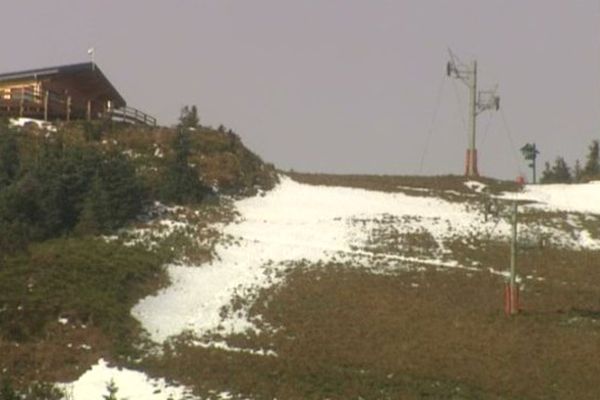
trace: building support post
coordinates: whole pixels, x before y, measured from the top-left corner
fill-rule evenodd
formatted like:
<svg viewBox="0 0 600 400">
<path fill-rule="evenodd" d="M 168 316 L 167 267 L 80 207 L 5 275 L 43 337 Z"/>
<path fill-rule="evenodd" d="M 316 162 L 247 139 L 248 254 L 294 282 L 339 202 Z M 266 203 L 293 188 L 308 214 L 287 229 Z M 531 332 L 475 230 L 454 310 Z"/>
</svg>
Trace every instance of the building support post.
<svg viewBox="0 0 600 400">
<path fill-rule="evenodd" d="M 23 86 L 21 89 L 21 93 L 19 107 L 19 117 L 22 118 L 24 114 L 24 105 L 25 93 L 25 89 Z"/>
<path fill-rule="evenodd" d="M 86 120 L 89 121 L 91 120 L 91 100 L 88 100 L 87 103 L 86 116 Z"/>
<path fill-rule="evenodd" d="M 44 121 L 48 122 L 48 113 L 49 95 L 49 91 L 45 91 L 44 98 Z"/>
<path fill-rule="evenodd" d="M 71 96 L 69 96 L 67 97 L 66 108 L 66 121 L 68 122 L 70 121 L 71 111 Z"/>
</svg>

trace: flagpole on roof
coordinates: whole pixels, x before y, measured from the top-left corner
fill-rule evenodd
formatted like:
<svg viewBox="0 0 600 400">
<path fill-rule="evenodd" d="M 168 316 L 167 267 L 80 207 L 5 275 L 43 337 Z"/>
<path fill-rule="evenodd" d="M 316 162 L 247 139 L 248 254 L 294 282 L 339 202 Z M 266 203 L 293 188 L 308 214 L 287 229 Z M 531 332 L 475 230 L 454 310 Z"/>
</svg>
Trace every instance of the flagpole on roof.
<svg viewBox="0 0 600 400">
<path fill-rule="evenodd" d="M 95 70 L 95 49 L 94 47 L 90 47 L 87 52 L 90 56 L 91 58 L 92 70 Z"/>
</svg>

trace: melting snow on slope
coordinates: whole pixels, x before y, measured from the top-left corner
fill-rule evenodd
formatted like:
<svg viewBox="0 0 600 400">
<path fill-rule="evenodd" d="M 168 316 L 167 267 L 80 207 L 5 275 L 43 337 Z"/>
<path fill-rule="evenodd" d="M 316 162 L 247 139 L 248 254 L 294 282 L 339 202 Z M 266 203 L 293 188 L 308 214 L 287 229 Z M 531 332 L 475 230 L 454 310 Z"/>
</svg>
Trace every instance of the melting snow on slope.
<svg viewBox="0 0 600 400">
<path fill-rule="evenodd" d="M 478 193 L 480 193 L 487 188 L 487 184 L 486 186 L 484 183 L 477 181 L 468 181 L 464 183 L 465 186 L 474 191 Z"/>
<path fill-rule="evenodd" d="M 107 384 L 112 381 L 118 389 L 117 398 L 121 399 L 136 400 L 166 400 L 170 398 L 179 399 L 197 399 L 197 397 L 192 396 L 189 390 L 180 386 L 168 386 L 164 379 L 152 379 L 140 372 L 122 368 L 115 368 L 111 367 L 101 358 L 98 363 L 85 373 L 76 381 L 72 383 L 60 385 L 70 396 L 73 400 L 95 400 L 102 399 L 102 396 L 107 394 Z M 224 396 L 221 398 L 228 398 Z"/>
<path fill-rule="evenodd" d="M 228 305 L 235 294 L 247 295 L 255 288 L 268 287 L 277 281 L 272 274 L 266 274 L 267 269 L 283 268 L 286 262 L 304 260 L 311 262 L 357 257 L 365 259 L 370 253 L 356 249 L 363 248 L 373 229 L 392 215 L 394 227 L 400 232 L 409 233 L 425 230 L 431 234 L 443 252 L 443 241 L 450 238 L 489 235 L 508 237 L 509 227 L 505 220 L 484 222 L 481 214 L 465 203 L 451 203 L 439 198 L 410 196 L 400 193 L 387 193 L 348 188 L 305 185 L 283 177 L 281 183 L 263 197 L 259 196 L 238 201 L 235 205 L 241 216 L 238 221 L 225 227 L 223 233 L 237 239 L 236 245 L 221 244 L 216 247 L 217 259 L 212 264 L 200 266 L 170 266 L 168 270 L 173 284 L 153 296 L 147 297 L 135 306 L 131 313 L 142 322 L 154 341 L 161 342 L 170 336 L 189 330 L 199 335 L 220 329 L 228 333 L 238 333 L 257 328 L 242 310 L 224 320 L 220 314 L 223 307 Z M 532 187 L 518 197 L 545 200 L 554 206 L 561 206 L 579 210 L 600 210 L 600 184 L 566 188 L 572 190 L 571 195 L 561 196 L 564 187 Z M 560 239 L 565 246 L 600 248 L 600 242 L 581 232 L 580 237 L 572 238 L 555 229 L 549 229 L 545 233 Z M 461 267 L 452 260 L 433 259 L 420 261 L 434 265 Z M 413 262 L 418 261 L 394 254 L 382 255 L 398 262 Z M 522 232 L 526 235 L 528 227 L 522 226 Z"/>
<path fill-rule="evenodd" d="M 542 203 L 542 207 L 554 210 L 600 214 L 600 181 L 594 181 L 586 184 L 555 184 L 533 185 L 527 185 L 523 192 L 515 194 L 506 194 L 504 197 L 513 199 L 514 198 L 521 200 L 530 200 Z"/>
<path fill-rule="evenodd" d="M 495 226 L 491 222 L 486 225 L 478 213 L 469 211 L 464 204 L 448 202 L 438 198 L 408 196 L 401 193 L 387 193 L 347 188 L 305 185 L 284 177 L 278 186 L 263 197 L 258 196 L 235 203 L 241 215 L 239 222 L 225 226 L 224 233 L 239 239 L 239 245 L 220 244 L 216 250 L 219 259 L 209 265 L 197 266 L 170 266 L 168 270 L 173 284 L 156 295 L 143 299 L 131 312 L 140 320 L 155 341 L 160 342 L 185 330 L 190 330 L 200 335 L 220 327 L 229 332 L 242 332 L 255 327 L 242 312 L 223 322 L 219 311 L 230 302 L 234 293 L 240 288 L 265 287 L 274 282 L 264 273 L 267 266 L 274 267 L 287 261 L 306 260 L 313 262 L 330 260 L 335 256 L 353 253 L 352 245 L 363 245 L 373 225 L 368 222 L 386 215 L 420 217 L 403 225 L 406 232 L 422 225 L 438 240 L 458 235 L 475 234 L 483 229 L 495 229 L 498 234 L 508 232 L 508 226 L 503 222 Z"/>
<path fill-rule="evenodd" d="M 50 123 L 42 120 L 27 118 L 18 118 L 9 120 L 10 126 L 16 126 L 23 127 L 27 124 L 31 123 L 37 125 L 41 129 L 45 129 L 51 132 L 56 132 L 56 127 Z"/>
</svg>

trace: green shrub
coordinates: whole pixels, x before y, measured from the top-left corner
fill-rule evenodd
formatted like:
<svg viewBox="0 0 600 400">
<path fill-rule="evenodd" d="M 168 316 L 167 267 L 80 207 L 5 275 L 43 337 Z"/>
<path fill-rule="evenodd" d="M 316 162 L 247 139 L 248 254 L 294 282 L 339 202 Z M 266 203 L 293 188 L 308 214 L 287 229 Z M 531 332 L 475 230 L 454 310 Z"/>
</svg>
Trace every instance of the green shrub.
<svg viewBox="0 0 600 400">
<path fill-rule="evenodd" d="M 130 309 L 139 299 L 154 290 L 164 277 L 161 260 L 151 253 L 140 248 L 123 246 L 116 243 L 108 243 L 99 239 L 84 238 L 80 239 L 57 239 L 30 246 L 29 253 L 6 258 L 3 266 L 0 270 L 0 315 L 0 334 L 13 340 L 24 341 L 42 334 L 46 325 L 60 316 L 66 316 L 71 320 L 100 327 L 118 342 L 135 333 L 138 328 L 137 322 L 130 316 Z"/>
</svg>

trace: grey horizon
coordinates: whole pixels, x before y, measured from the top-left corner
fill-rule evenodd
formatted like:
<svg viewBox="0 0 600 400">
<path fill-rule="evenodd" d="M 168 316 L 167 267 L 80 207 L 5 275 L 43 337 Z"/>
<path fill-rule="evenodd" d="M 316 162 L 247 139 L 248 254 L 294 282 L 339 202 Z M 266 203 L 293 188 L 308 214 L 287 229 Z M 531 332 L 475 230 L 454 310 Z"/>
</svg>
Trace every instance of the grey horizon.
<svg viewBox="0 0 600 400">
<path fill-rule="evenodd" d="M 479 170 L 483 175 L 509 179 L 529 171 L 518 150 L 525 142 L 535 142 L 541 151 L 540 165 L 562 155 L 571 166 L 578 157 L 582 162 L 593 139 L 600 139 L 600 2 L 592 1 L 527 0 L 381 1 L 206 1 L 42 1 L 24 0 L 3 5 L 7 17 L 0 27 L 1 72 L 88 61 L 87 48 L 96 48 L 96 62 L 130 104 L 157 117 L 162 124 L 175 124 L 181 106 L 196 104 L 203 124 L 232 128 L 253 151 L 282 169 L 342 173 L 415 174 L 462 174 L 466 147 L 466 87 L 444 77 L 448 46 L 465 61 L 477 58 L 481 89 L 498 84 L 502 107 L 513 140 L 508 140 L 501 113 L 487 112 L 478 117 Z M 439 110 L 431 125 L 439 87 L 443 87 Z M 427 146 L 423 169 L 418 168 Z M 426 147 L 429 130 L 432 138 Z"/>
</svg>

